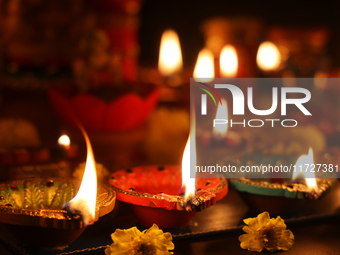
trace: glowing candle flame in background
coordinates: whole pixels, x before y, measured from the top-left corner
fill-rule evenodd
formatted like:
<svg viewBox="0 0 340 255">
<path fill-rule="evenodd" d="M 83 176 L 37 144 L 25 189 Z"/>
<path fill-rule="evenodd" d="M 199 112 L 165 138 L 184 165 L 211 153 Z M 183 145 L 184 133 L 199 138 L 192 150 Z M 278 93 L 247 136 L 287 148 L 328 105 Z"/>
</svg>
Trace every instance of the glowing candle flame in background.
<svg viewBox="0 0 340 255">
<path fill-rule="evenodd" d="M 209 50 L 205 48 L 206 49 L 203 49 L 199 52 L 193 75 L 196 81 L 208 82 L 209 81 L 213 80 L 214 76 L 214 58 L 213 53 Z"/>
<path fill-rule="evenodd" d="M 298 159 L 295 165 L 297 170 L 293 172 L 293 177 L 292 175 L 293 180 L 300 178 L 305 178 L 306 184 L 310 192 L 316 191 L 318 186 L 316 182 L 315 173 L 308 170 L 311 170 L 311 164 L 314 164 L 313 153 L 313 152 L 312 148 L 309 148 L 309 150 L 308 155 L 301 155 Z M 305 165 L 305 163 L 309 165 L 307 171 L 306 170 L 307 165 Z M 300 166 L 302 166 L 302 171 L 300 167 Z"/>
<path fill-rule="evenodd" d="M 95 215 L 97 192 L 97 179 L 96 172 L 95 161 L 91 144 L 87 135 L 85 131 L 81 128 L 83 134 L 86 142 L 87 148 L 87 156 L 85 169 L 81 185 L 77 194 L 73 199 L 67 202 L 64 206 L 67 210 L 73 214 L 81 214 L 83 218 L 84 224 L 93 224 L 95 219 Z"/>
<path fill-rule="evenodd" d="M 195 151 L 191 155 L 195 158 L 193 159 L 191 158 L 193 163 L 194 161 L 195 163 L 195 168 L 196 166 L 196 151 L 195 130 L 195 117 L 193 117 L 193 121 L 191 123 L 190 132 L 188 140 L 186 145 L 185 148 L 182 159 L 182 188 L 185 188 L 184 201 L 187 201 L 195 197 L 195 178 L 190 178 L 190 161 L 191 149 Z M 191 137 L 193 140 L 194 138 L 193 142 L 190 142 Z M 193 148 L 190 147 L 193 145 Z M 193 115 L 194 116 L 195 112 Z"/>
<path fill-rule="evenodd" d="M 67 135 L 64 135 L 60 136 L 58 140 L 58 144 L 65 147 L 65 148 L 69 148 L 70 146 L 70 139 Z"/>
<path fill-rule="evenodd" d="M 166 30 L 162 35 L 160 48 L 159 59 L 158 67 L 161 74 L 165 76 L 168 76 L 172 74 L 181 70 L 182 68 L 182 56 L 179 39 L 177 34 L 175 31 L 171 30 Z"/>
<path fill-rule="evenodd" d="M 220 72 L 222 77 L 235 77 L 237 73 L 238 65 L 238 60 L 236 51 L 234 47 L 230 45 L 227 45 L 223 47 L 223 48 L 220 55 Z"/>
<path fill-rule="evenodd" d="M 263 42 L 259 47 L 257 54 L 257 59 L 256 59 L 258 67 L 264 71 L 271 71 L 276 70 L 280 66 L 281 60 L 281 55 L 276 45 L 270 42 Z"/>
<path fill-rule="evenodd" d="M 216 125 L 213 129 L 213 135 L 217 140 L 221 140 L 227 137 L 228 125 L 226 124 L 222 124 L 224 125 Z M 217 111 L 215 119 L 224 119 L 228 120 L 228 115 L 227 102 L 225 99 L 221 99 L 223 105 L 219 104 L 218 105 Z"/>
</svg>

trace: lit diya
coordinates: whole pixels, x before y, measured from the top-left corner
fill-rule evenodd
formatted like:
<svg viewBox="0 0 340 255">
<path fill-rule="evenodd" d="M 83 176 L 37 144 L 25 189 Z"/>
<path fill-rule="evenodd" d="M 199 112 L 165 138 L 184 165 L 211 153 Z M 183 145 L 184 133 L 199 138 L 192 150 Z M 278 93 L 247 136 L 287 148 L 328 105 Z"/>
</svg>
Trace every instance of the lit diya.
<svg viewBox="0 0 340 255">
<path fill-rule="evenodd" d="M 64 134 L 60 136 L 58 140 L 58 149 L 55 149 L 56 153 L 61 156 L 65 158 L 73 158 L 77 156 L 78 154 L 78 147 L 76 144 L 72 144 L 70 138 L 65 134 Z"/>
<path fill-rule="evenodd" d="M 0 151 L 0 163 L 4 165 L 17 165 L 38 164 L 42 164 L 50 161 L 54 161 L 62 159 L 70 159 L 75 158 L 78 154 L 78 146 L 71 143 L 70 138 L 66 135 L 61 135 L 58 140 L 58 146 L 50 147 L 42 147 L 44 146 L 36 147 L 19 148 L 13 149 Z"/>
<path fill-rule="evenodd" d="M 160 102 L 180 102 L 184 103 L 186 98 L 185 97 L 188 92 L 189 87 L 187 83 L 190 79 L 191 75 L 190 71 L 183 68 L 182 54 L 180 40 L 177 33 L 173 30 L 169 29 L 163 32 L 160 42 L 158 64 L 158 69 L 153 67 L 141 67 L 139 70 L 139 77 L 142 82 L 154 84 L 158 86 L 160 93 Z"/>
<path fill-rule="evenodd" d="M 306 205 L 307 201 L 317 200 L 327 195 L 336 184 L 336 179 L 332 178 L 315 178 L 314 172 L 300 171 L 296 170 L 290 179 L 272 179 L 268 180 L 243 178 L 235 179 L 229 179 L 230 185 L 239 191 L 242 198 L 253 211 L 258 212 L 267 211 L 276 215 L 294 212 L 299 207 Z M 313 150 L 310 148 L 308 155 L 304 155 L 300 156 L 295 165 L 296 169 L 305 164 L 313 165 Z"/>
<path fill-rule="evenodd" d="M 115 194 L 109 187 L 100 184 L 97 188 L 97 182 L 95 164 L 92 149 L 87 136 L 84 134 L 88 151 L 85 170 L 83 178 L 80 187 L 73 181 L 62 179 L 46 179 L 38 178 L 19 180 L 15 180 L 0 184 L 0 222 L 4 223 L 12 234 L 24 245 L 42 248 L 53 248 L 66 246 L 73 241 L 83 232 L 87 225 L 92 224 L 102 216 L 113 210 L 115 203 Z M 78 189 L 78 193 L 74 196 Z"/>
<path fill-rule="evenodd" d="M 61 135 L 58 140 L 58 145 L 49 147 L 45 146 L 15 149 L 3 151 L 0 152 L 0 161 L 1 169 L 0 180 L 3 181 L 18 179 L 31 178 L 38 176 L 42 178 L 49 178 L 53 177 L 64 178 L 69 178 L 71 174 L 71 162 L 77 160 L 78 152 L 78 146 L 72 143 L 67 135 Z"/>
<path fill-rule="evenodd" d="M 215 204 L 219 200 L 223 198 L 228 192 L 228 183 L 226 179 L 222 178 L 201 179 L 199 178 L 190 178 L 190 162 L 189 158 L 190 152 L 190 147 L 196 143 L 190 144 L 190 136 L 183 154 L 182 167 L 177 166 L 149 166 L 137 167 L 116 172 L 110 176 L 109 181 L 113 188 L 116 192 L 118 200 L 130 204 L 141 224 L 148 227 L 155 223 L 161 228 L 178 228 L 186 225 L 194 217 L 196 213 Z"/>
</svg>

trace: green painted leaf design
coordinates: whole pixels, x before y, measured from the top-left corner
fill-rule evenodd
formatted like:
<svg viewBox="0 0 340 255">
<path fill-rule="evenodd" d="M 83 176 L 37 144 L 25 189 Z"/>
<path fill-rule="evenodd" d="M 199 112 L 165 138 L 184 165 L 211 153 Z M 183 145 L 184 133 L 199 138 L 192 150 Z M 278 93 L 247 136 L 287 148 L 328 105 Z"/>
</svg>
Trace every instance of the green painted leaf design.
<svg viewBox="0 0 340 255">
<path fill-rule="evenodd" d="M 70 185 L 66 188 L 65 189 L 63 195 L 63 204 L 70 200 L 74 197 L 74 189 L 73 185 Z"/>
<path fill-rule="evenodd" d="M 26 199 L 25 204 L 27 205 L 27 209 L 41 209 L 43 206 L 43 200 L 41 194 L 41 188 L 40 184 L 34 183 L 36 184 L 30 184 L 26 185 L 25 190 L 25 195 Z"/>
<path fill-rule="evenodd" d="M 14 208 L 16 204 L 12 198 L 10 192 L 7 191 L 7 190 L 3 190 L 0 192 L 0 196 L 3 198 L 0 200 L 0 205 L 4 205 L 11 204 Z"/>
<path fill-rule="evenodd" d="M 46 185 L 47 181 L 42 181 L 39 183 L 35 183 L 28 181 L 22 184 L 17 185 L 17 190 L 12 190 L 10 186 L 6 187 L 0 191 L 0 206 L 5 206 L 9 204 L 14 208 L 21 208 L 34 210 L 38 210 L 43 208 L 48 209 L 53 209 L 60 210 L 64 204 L 68 201 L 73 198 L 77 190 L 73 183 L 68 183 L 56 181 L 52 185 Z"/>
<path fill-rule="evenodd" d="M 72 184 L 67 184 L 65 183 L 61 185 L 57 191 L 54 198 L 53 199 L 50 209 L 61 209 L 64 204 L 74 196 L 74 191 L 73 193 L 74 188 Z"/>
</svg>

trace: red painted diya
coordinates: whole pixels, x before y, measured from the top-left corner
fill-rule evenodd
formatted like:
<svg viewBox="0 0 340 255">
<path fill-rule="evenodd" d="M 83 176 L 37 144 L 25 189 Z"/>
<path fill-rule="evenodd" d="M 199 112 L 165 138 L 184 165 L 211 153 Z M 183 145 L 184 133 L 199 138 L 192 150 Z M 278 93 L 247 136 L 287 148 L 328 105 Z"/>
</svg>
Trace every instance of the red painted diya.
<svg viewBox="0 0 340 255">
<path fill-rule="evenodd" d="M 194 217 L 196 213 L 215 204 L 219 200 L 223 198 L 228 192 L 228 183 L 226 179 L 222 178 L 206 178 L 196 179 L 196 197 L 190 201 L 185 202 L 183 197 L 182 186 L 182 175 L 180 166 L 144 166 L 118 171 L 110 176 L 109 181 L 113 188 L 116 192 L 118 200 L 130 204 L 140 223 L 145 226 L 150 227 L 155 223 L 161 228 L 178 228 L 186 225 Z"/>
<path fill-rule="evenodd" d="M 149 115 L 156 105 L 158 101 L 158 90 L 153 90 L 144 98 L 134 93 L 126 93 L 119 97 L 107 103 L 103 100 L 91 94 L 78 94 L 74 96 L 68 96 L 54 88 L 49 89 L 49 95 L 51 103 L 55 110 L 66 123 L 75 126 L 75 119 L 79 121 L 87 131 L 108 131 L 108 132 L 129 130 L 138 127 L 146 121 Z"/>
</svg>

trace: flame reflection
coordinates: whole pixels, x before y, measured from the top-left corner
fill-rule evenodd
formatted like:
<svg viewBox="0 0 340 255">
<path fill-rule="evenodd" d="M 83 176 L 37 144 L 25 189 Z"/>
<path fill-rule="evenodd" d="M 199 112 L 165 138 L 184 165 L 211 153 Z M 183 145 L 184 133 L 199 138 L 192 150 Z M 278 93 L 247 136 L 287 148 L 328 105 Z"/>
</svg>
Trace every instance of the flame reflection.
<svg viewBox="0 0 340 255">
<path fill-rule="evenodd" d="M 213 137 L 217 139 L 217 140 L 221 140 L 227 136 L 228 126 L 227 124 L 222 124 L 224 125 L 216 125 L 213 129 Z M 221 99 L 223 105 L 219 104 L 218 105 L 217 111 L 215 119 L 224 119 L 228 120 L 228 115 L 227 102 L 225 99 Z"/>
</svg>

